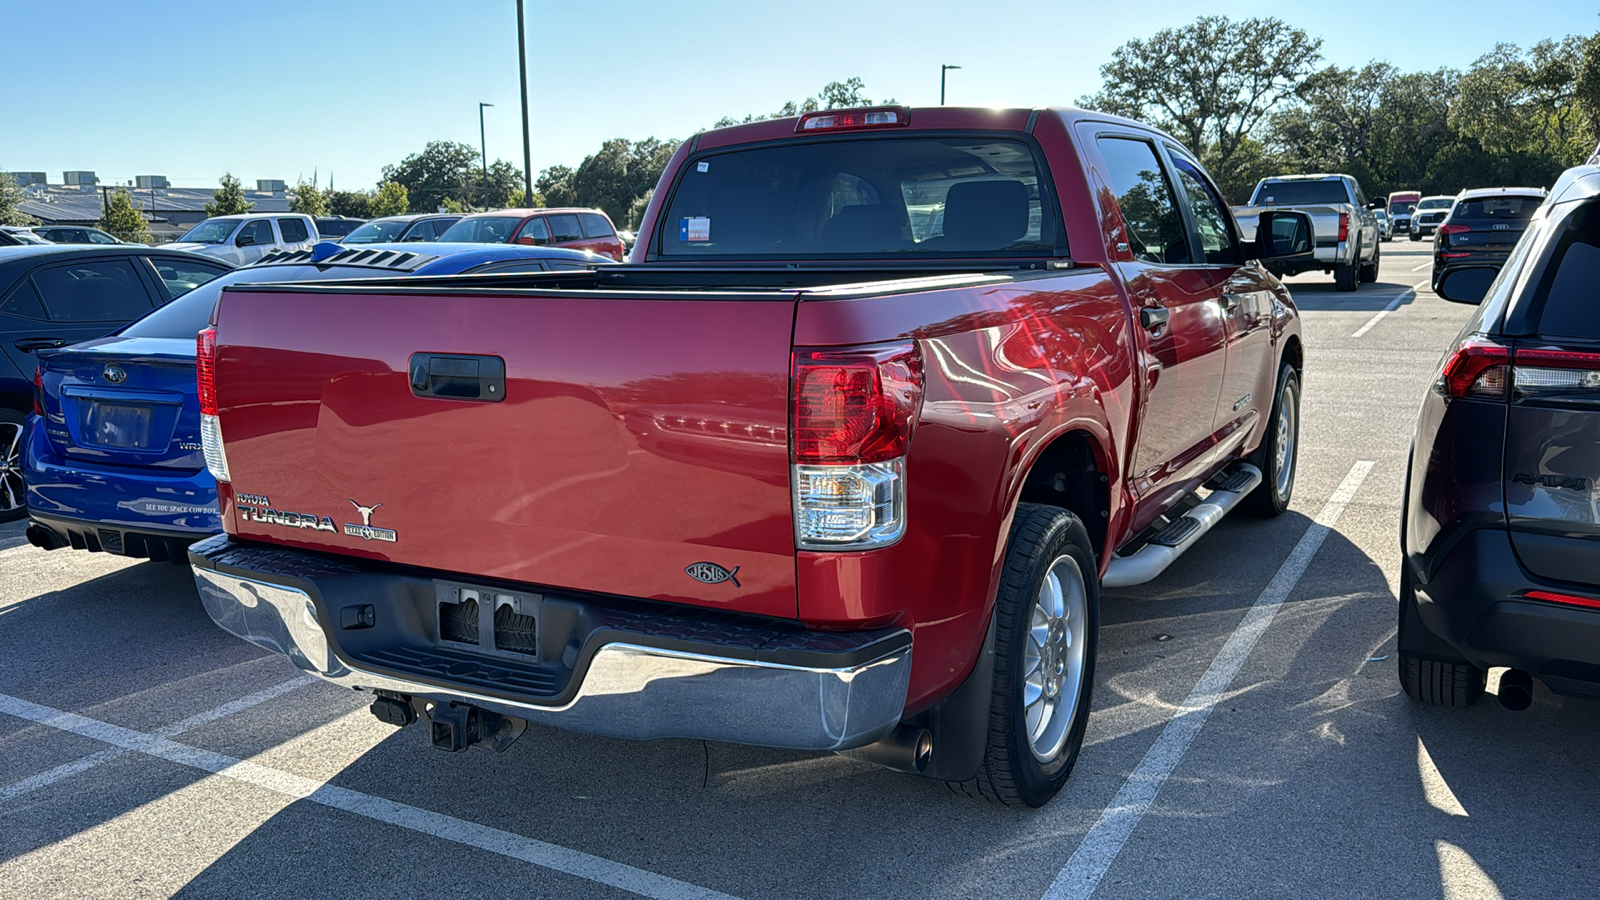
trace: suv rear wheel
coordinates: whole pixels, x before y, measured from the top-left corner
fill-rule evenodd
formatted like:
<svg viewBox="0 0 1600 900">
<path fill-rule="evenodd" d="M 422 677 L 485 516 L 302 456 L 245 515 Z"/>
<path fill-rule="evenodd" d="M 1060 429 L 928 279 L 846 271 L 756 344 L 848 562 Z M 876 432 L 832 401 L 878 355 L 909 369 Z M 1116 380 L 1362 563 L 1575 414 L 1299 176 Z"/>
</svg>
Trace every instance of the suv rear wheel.
<svg viewBox="0 0 1600 900">
<path fill-rule="evenodd" d="M 1420 621 L 1409 563 L 1402 561 L 1399 596 L 1397 652 L 1399 678 L 1406 694 L 1415 701 L 1455 708 L 1464 708 L 1476 702 L 1484 693 L 1486 673 L 1462 659 Z"/>
<path fill-rule="evenodd" d="M 1098 638 L 1098 577 L 1092 546 L 1082 522 L 1070 511 L 1042 504 L 1019 503 L 1008 539 L 1003 575 L 996 601 L 995 667 L 986 749 L 981 769 L 972 780 L 951 785 L 958 791 L 1012 805 L 1043 806 L 1061 789 L 1076 762 L 1089 715 Z"/>
</svg>

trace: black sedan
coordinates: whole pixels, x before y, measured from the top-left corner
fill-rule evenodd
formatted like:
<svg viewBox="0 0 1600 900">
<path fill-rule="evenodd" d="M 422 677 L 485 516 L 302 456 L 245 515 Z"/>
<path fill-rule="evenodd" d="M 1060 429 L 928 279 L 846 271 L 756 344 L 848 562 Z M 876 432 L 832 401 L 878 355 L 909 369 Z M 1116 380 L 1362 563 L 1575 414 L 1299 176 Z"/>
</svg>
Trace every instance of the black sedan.
<svg viewBox="0 0 1600 900">
<path fill-rule="evenodd" d="M 1436 290 L 1444 299 L 1481 304 L 1440 366 L 1435 386 L 1426 394 L 1414 438 L 1403 513 L 1397 657 L 1403 690 L 1419 702 L 1465 707 L 1483 694 L 1487 669 L 1507 666 L 1499 682 L 1499 700 L 1513 709 L 1528 706 L 1535 677 L 1555 692 L 1600 696 L 1600 376 L 1600 305 L 1592 287 L 1600 278 L 1600 169 L 1582 166 L 1561 177 L 1548 202 L 1537 206 L 1520 241 L 1505 260 L 1453 266 L 1440 277 Z"/>
<path fill-rule="evenodd" d="M 1435 288 L 1450 269 L 1471 266 L 1487 266 L 1498 269 L 1521 237 L 1533 213 L 1545 200 L 1547 193 L 1539 188 L 1498 188 L 1468 190 L 1461 194 L 1438 230 L 1435 242 L 1431 283 Z"/>
</svg>

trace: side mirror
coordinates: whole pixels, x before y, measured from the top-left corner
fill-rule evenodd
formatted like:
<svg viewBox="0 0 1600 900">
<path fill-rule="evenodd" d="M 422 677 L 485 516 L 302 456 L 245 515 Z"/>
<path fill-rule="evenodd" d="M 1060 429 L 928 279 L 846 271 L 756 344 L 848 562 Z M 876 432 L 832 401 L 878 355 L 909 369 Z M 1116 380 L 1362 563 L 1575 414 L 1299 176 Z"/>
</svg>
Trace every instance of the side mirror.
<svg viewBox="0 0 1600 900">
<path fill-rule="evenodd" d="M 254 245 L 256 242 L 252 235 L 242 234 L 236 238 L 235 243 L 236 247 L 242 247 Z"/>
<path fill-rule="evenodd" d="M 1447 271 L 1434 289 L 1437 295 L 1449 301 L 1468 304 L 1480 304 L 1499 273 L 1499 269 L 1492 266 L 1468 266 Z"/>
<path fill-rule="evenodd" d="M 1269 210 L 1259 214 L 1256 236 L 1251 255 L 1254 259 L 1290 262 L 1303 261 L 1313 261 L 1315 256 L 1312 223 L 1310 216 L 1306 213 L 1288 210 Z"/>
</svg>

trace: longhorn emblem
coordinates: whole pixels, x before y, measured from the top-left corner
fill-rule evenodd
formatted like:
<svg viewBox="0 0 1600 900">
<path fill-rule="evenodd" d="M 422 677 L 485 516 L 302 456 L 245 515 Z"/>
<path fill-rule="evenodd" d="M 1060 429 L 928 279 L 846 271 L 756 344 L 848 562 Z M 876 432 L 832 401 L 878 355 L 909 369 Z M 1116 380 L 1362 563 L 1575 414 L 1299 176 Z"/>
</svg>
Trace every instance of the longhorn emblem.
<svg viewBox="0 0 1600 900">
<path fill-rule="evenodd" d="M 363 521 L 363 526 L 370 527 L 371 523 L 370 519 L 374 511 L 384 505 L 381 503 L 370 506 L 362 506 L 352 499 L 346 501 L 351 503 L 360 514 Z"/>
</svg>

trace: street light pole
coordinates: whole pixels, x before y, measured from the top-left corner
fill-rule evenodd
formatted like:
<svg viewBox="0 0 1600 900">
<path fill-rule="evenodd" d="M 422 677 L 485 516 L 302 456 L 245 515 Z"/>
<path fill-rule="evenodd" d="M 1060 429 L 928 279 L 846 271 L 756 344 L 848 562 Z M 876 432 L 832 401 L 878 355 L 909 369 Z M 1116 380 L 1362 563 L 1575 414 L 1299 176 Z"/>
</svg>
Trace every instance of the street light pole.
<svg viewBox="0 0 1600 900">
<path fill-rule="evenodd" d="M 523 207 L 532 207 L 531 148 L 529 126 L 527 78 L 524 15 L 524 0 L 517 0 L 517 15 L 519 62 L 519 71 L 521 82 L 521 104 L 524 151 L 524 175 L 525 189 Z"/>
<path fill-rule="evenodd" d="M 480 113 L 480 144 L 482 155 L 482 181 L 485 201 L 487 200 L 488 192 L 487 161 L 486 152 L 486 141 L 484 123 L 484 107 L 493 107 L 493 103 L 480 102 L 478 105 Z"/>
<path fill-rule="evenodd" d="M 960 65 L 953 65 L 943 64 L 941 67 L 941 82 L 940 105 L 945 105 L 945 92 L 946 74 L 947 70 L 960 69 Z"/>
</svg>

